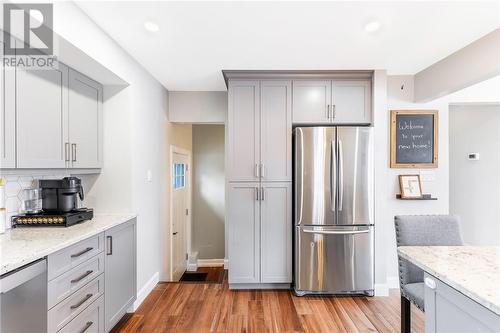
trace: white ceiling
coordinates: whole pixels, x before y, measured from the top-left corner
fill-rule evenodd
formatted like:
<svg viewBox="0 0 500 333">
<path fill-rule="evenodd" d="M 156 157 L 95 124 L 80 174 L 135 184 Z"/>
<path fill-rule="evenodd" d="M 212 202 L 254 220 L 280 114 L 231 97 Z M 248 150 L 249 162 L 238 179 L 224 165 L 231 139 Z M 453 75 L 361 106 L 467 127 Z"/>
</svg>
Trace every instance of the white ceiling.
<svg viewBox="0 0 500 333">
<path fill-rule="evenodd" d="M 221 69 L 387 69 L 389 74 L 414 74 L 488 33 L 500 27 L 500 1 L 480 2 L 373 2 L 219 2 L 97 1 L 77 3 L 85 12 L 169 90 L 225 90 Z M 372 20 L 379 20 L 383 26 L 375 33 L 366 33 L 363 25 Z M 158 23 L 160 30 L 156 34 L 146 31 L 143 24 L 147 20 Z"/>
</svg>

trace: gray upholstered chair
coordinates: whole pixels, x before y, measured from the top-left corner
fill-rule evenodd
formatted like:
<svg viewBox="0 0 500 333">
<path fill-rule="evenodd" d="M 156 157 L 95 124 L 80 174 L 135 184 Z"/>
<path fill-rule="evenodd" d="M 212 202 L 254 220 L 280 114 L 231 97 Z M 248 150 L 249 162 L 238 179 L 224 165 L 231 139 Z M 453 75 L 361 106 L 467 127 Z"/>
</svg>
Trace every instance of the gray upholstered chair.
<svg viewBox="0 0 500 333">
<path fill-rule="evenodd" d="M 463 245 L 459 224 L 459 220 L 457 217 L 448 215 L 416 215 L 412 216 L 395 216 L 395 226 L 397 246 L 456 246 Z M 416 305 L 420 310 L 424 311 L 424 275 L 423 271 L 398 255 L 401 299 L 401 332 L 405 333 L 409 333 L 411 325 L 410 316 L 410 302 Z"/>
</svg>

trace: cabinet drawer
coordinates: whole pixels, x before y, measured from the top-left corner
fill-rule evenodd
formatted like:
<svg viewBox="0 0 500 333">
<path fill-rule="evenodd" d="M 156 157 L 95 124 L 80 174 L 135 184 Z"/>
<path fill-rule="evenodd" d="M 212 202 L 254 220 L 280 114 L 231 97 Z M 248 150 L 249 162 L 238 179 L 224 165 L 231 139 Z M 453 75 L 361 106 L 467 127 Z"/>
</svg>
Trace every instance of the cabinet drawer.
<svg viewBox="0 0 500 333">
<path fill-rule="evenodd" d="M 63 274 L 48 283 L 48 307 L 49 309 L 66 298 L 93 279 L 104 272 L 104 252 Z"/>
<path fill-rule="evenodd" d="M 102 233 L 100 234 L 89 238 L 48 256 L 48 279 L 49 281 L 57 277 L 84 262 L 90 258 L 103 251 L 104 243 L 104 237 Z"/>
<path fill-rule="evenodd" d="M 48 313 L 48 332 L 57 332 L 67 324 L 80 313 L 90 304 L 104 294 L 104 275 L 102 274 L 93 280 L 69 297 L 52 308 Z"/>
<path fill-rule="evenodd" d="M 77 332 L 82 333 L 104 333 L 104 298 L 105 297 L 101 296 L 77 316 L 61 330 L 60 329 L 59 333 L 73 333 Z M 52 333 L 51 331 L 48 332 Z"/>
</svg>

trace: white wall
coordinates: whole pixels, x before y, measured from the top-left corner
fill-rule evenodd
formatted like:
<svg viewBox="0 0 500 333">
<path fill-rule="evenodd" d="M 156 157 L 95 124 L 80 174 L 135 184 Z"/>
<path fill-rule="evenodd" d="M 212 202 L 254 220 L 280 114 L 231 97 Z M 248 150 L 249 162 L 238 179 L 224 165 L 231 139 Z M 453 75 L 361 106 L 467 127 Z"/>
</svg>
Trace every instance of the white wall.
<svg viewBox="0 0 500 333">
<path fill-rule="evenodd" d="M 223 124 L 225 123 L 227 108 L 227 91 L 169 91 L 169 120 L 173 122 L 186 123 L 200 123 Z"/>
<path fill-rule="evenodd" d="M 450 106 L 450 213 L 460 216 L 462 224 L 462 231 L 465 242 L 472 245 L 500 245 L 500 123 L 500 105 L 467 105 L 463 106 Z M 468 160 L 467 155 L 472 152 L 480 153 L 480 159 L 476 161 Z"/>
<path fill-rule="evenodd" d="M 224 259 L 225 255 L 225 176 L 224 172 L 225 152 L 224 138 L 225 130 L 223 125 L 193 125 L 193 187 L 192 192 L 193 196 L 192 217 L 193 215 L 192 232 L 192 244 L 191 248 L 192 252 L 197 251 L 199 259 Z"/>
<path fill-rule="evenodd" d="M 137 278 L 139 298 L 143 297 L 158 278 L 166 254 L 161 252 L 162 232 L 167 221 L 168 211 L 167 203 L 168 175 L 168 144 L 167 91 L 158 82 L 84 14 L 73 2 L 54 2 L 54 29 L 57 33 L 129 83 L 129 86 L 121 90 L 110 87 L 105 88 L 104 115 L 104 166 L 100 175 L 85 177 L 86 183 L 90 185 L 88 203 L 96 208 L 96 212 L 124 213 L 133 212 L 138 214 L 137 225 L 137 258 L 138 265 Z M 146 178 L 147 170 L 152 172 L 152 181 L 148 182 Z"/>
</svg>

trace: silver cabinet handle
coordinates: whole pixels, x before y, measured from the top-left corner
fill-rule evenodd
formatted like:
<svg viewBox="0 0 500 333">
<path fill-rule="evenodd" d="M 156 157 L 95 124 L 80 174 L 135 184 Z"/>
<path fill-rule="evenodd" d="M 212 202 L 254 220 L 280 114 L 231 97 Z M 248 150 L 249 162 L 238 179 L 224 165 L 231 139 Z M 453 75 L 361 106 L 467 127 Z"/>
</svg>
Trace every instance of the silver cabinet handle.
<svg viewBox="0 0 500 333">
<path fill-rule="evenodd" d="M 260 170 L 259 169 L 260 178 L 265 178 L 265 166 L 262 162 L 259 166 Z"/>
<path fill-rule="evenodd" d="M 65 161 L 68 162 L 70 161 L 70 154 L 69 150 L 70 146 L 69 142 L 66 142 L 65 145 Z"/>
<path fill-rule="evenodd" d="M 79 277 L 70 281 L 72 283 L 76 283 L 80 281 L 86 277 L 93 273 L 93 270 L 89 270 L 87 271 Z"/>
<path fill-rule="evenodd" d="M 343 186 L 344 182 L 343 161 L 343 149 L 342 140 L 338 140 L 339 158 L 339 205 L 338 210 L 342 212 L 343 206 L 343 195 L 344 191 Z"/>
<path fill-rule="evenodd" d="M 259 188 L 257 187 L 255 187 L 255 195 L 256 201 L 259 201 L 260 199 Z"/>
<path fill-rule="evenodd" d="M 331 107 L 331 120 L 333 121 L 335 119 L 336 115 L 336 106 L 333 104 Z"/>
<path fill-rule="evenodd" d="M 255 176 L 256 178 L 260 178 L 260 165 L 256 163 L 254 168 Z"/>
<path fill-rule="evenodd" d="M 340 235 L 359 234 L 368 233 L 369 231 L 369 229 L 363 230 L 347 231 L 341 230 L 316 230 L 304 229 L 303 231 L 304 233 L 323 234 Z"/>
<path fill-rule="evenodd" d="M 72 162 L 76 162 L 77 158 L 76 153 L 76 145 L 74 142 L 72 145 L 71 143 L 72 157 Z"/>
<path fill-rule="evenodd" d="M 90 321 L 86 323 L 85 327 L 81 330 L 80 329 L 79 333 L 83 333 L 87 331 L 93 324 L 93 323 L 94 322 Z"/>
<path fill-rule="evenodd" d="M 78 308 L 93 296 L 93 294 L 87 294 L 81 301 L 74 305 L 70 306 L 71 309 L 76 309 Z"/>
<path fill-rule="evenodd" d="M 113 253 L 113 243 L 112 236 L 106 236 L 107 242 L 107 251 L 106 255 L 112 255 Z M 175 236 L 175 233 L 174 234 Z"/>
<path fill-rule="evenodd" d="M 82 250 L 82 251 L 75 254 L 73 254 L 69 257 L 74 258 L 75 258 L 80 256 L 94 249 L 92 248 L 94 247 L 87 247 L 86 249 Z"/>
<path fill-rule="evenodd" d="M 262 186 L 261 189 L 261 201 L 265 201 L 265 190 Z"/>
<path fill-rule="evenodd" d="M 330 116 L 330 104 L 328 104 L 327 107 L 327 111 L 326 115 L 327 119 L 328 119 L 332 118 Z"/>
</svg>

